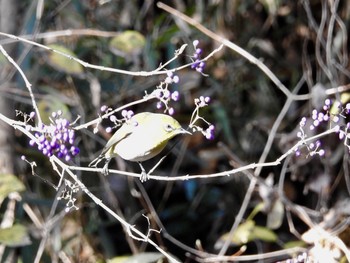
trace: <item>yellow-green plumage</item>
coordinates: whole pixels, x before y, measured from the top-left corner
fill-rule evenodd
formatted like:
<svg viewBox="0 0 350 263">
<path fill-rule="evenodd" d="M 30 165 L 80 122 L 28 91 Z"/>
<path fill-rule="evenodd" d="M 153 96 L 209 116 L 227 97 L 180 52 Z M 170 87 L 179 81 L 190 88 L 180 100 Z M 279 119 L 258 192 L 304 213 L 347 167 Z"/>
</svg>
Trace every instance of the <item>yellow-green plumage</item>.
<svg viewBox="0 0 350 263">
<path fill-rule="evenodd" d="M 124 159 L 129 161 L 140 162 L 150 159 L 159 154 L 165 147 L 170 139 L 179 134 L 186 133 L 190 133 L 180 127 L 182 126 L 172 117 L 168 115 L 146 112 L 135 115 L 121 126 L 109 140 L 98 158 L 91 162 L 89 166 L 95 166 L 103 159 L 107 159 L 107 163 L 113 157 L 119 156 Z"/>
</svg>

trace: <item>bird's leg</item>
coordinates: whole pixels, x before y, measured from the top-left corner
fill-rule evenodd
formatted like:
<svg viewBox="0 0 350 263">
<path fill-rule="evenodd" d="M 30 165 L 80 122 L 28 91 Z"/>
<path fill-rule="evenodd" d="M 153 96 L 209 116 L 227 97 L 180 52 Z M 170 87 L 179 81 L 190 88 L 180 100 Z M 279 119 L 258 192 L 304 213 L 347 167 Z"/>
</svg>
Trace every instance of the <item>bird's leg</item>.
<svg viewBox="0 0 350 263">
<path fill-rule="evenodd" d="M 163 156 L 155 166 L 147 173 L 140 162 L 138 162 L 140 166 L 142 171 L 141 172 L 141 176 L 140 178 L 141 182 L 144 182 L 148 180 L 149 178 L 149 174 L 153 173 L 153 172 L 161 163 L 165 158 L 167 156 Z"/>
<path fill-rule="evenodd" d="M 100 156 L 96 158 L 91 162 L 90 162 L 88 166 L 91 167 L 97 167 L 97 164 L 103 160 L 103 157 Z"/>
<path fill-rule="evenodd" d="M 108 167 L 109 163 L 111 159 L 109 158 L 107 159 L 106 160 L 106 161 L 102 171 L 102 174 L 106 176 L 109 174 Z"/>
<path fill-rule="evenodd" d="M 146 182 L 148 179 L 148 175 L 147 173 L 140 162 L 138 162 L 139 165 L 141 169 L 141 173 L 140 180 L 142 182 Z"/>
</svg>

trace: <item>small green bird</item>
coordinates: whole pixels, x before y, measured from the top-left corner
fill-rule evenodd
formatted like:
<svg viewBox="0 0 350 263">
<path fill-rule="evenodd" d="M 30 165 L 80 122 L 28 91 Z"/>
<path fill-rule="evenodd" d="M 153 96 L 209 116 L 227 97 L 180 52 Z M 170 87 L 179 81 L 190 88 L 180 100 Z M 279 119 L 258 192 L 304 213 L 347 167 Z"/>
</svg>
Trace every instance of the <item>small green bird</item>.
<svg viewBox="0 0 350 263">
<path fill-rule="evenodd" d="M 142 182 L 147 180 L 147 174 L 141 163 L 158 155 L 165 147 L 170 139 L 179 134 L 191 134 L 191 133 L 183 129 L 177 120 L 170 116 L 165 114 L 152 113 L 148 112 L 144 112 L 135 115 L 125 122 L 114 134 L 109 140 L 99 156 L 88 165 L 91 167 L 96 167 L 98 163 L 104 159 L 107 159 L 103 169 L 105 174 L 108 174 L 108 165 L 112 157 L 120 156 L 123 159 L 129 161 L 138 162 L 142 171 L 140 179 Z"/>
</svg>

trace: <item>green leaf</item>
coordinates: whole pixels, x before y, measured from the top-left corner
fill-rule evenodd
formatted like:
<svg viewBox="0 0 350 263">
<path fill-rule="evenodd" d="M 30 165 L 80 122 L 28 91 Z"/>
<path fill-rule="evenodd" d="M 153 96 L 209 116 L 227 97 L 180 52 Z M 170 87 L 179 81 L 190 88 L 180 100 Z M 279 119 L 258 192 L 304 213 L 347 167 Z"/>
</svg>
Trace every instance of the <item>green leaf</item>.
<svg viewBox="0 0 350 263">
<path fill-rule="evenodd" d="M 255 222 L 251 220 L 247 220 L 247 221 L 239 225 L 233 235 L 231 241 L 233 244 L 240 245 L 248 243 L 250 240 L 250 236 L 252 231 L 253 231 L 255 224 Z M 226 240 L 228 239 L 230 234 L 228 233 L 226 234 L 224 234 L 220 239 Z"/>
<path fill-rule="evenodd" d="M 4 245 L 12 247 L 23 246 L 27 245 L 31 243 L 28 233 L 27 228 L 24 226 L 20 224 L 16 224 L 12 226 L 12 227 L 0 229 L 0 243 Z"/>
<path fill-rule="evenodd" d="M 120 56 L 125 57 L 129 55 L 134 55 L 140 53 L 141 51 L 144 47 L 146 43 L 145 37 L 137 31 L 128 30 L 111 39 L 109 46 L 111 51 L 115 54 Z"/>
<path fill-rule="evenodd" d="M 69 74 L 81 74 L 84 72 L 83 67 L 82 65 L 75 61 L 55 52 L 51 51 L 48 56 L 49 63 L 55 68 L 58 70 L 62 71 Z M 64 53 L 72 57 L 77 57 L 72 51 L 65 47 L 61 45 L 57 44 L 52 44 L 47 46 L 53 49 Z"/>
<path fill-rule="evenodd" d="M 280 200 L 276 200 L 271 211 L 267 214 L 267 227 L 270 229 L 277 229 L 281 226 L 283 222 L 284 212 L 284 208 L 283 204 Z"/>
<path fill-rule="evenodd" d="M 274 232 L 266 227 L 259 226 L 255 226 L 252 231 L 250 236 L 250 240 L 256 240 L 256 239 L 268 242 L 276 242 L 278 237 L 277 236 Z"/>
<path fill-rule="evenodd" d="M 303 241 L 300 240 L 296 241 L 292 241 L 285 243 L 283 247 L 284 249 L 288 249 L 296 247 L 305 247 L 308 245 Z"/>
<path fill-rule="evenodd" d="M 38 107 L 42 121 L 44 124 L 48 125 L 51 123 L 50 119 L 52 112 L 56 112 L 59 110 L 63 111 L 62 112 L 62 117 L 67 119 L 71 121 L 72 116 L 67 105 L 62 102 L 58 97 L 55 97 L 51 95 L 45 95 L 43 99 L 38 102 Z"/>
<path fill-rule="evenodd" d="M 111 259 L 109 259 L 108 258 L 107 263 L 121 263 L 125 262 L 129 257 L 130 259 L 130 256 L 117 256 L 119 257 L 115 257 Z"/>
<path fill-rule="evenodd" d="M 248 217 L 247 220 L 253 220 L 253 219 L 256 215 L 257 214 L 262 211 L 263 211 L 264 207 L 264 203 L 262 202 L 259 203 L 255 206 L 253 210 Z"/>
<path fill-rule="evenodd" d="M 237 227 L 237 229 L 233 235 L 231 241 L 232 244 L 239 245 L 247 244 L 249 242 L 257 239 L 262 240 L 268 242 L 276 242 L 277 238 L 277 235 L 271 230 L 265 227 L 260 226 L 256 226 L 254 221 L 252 220 L 247 220 L 247 221 L 241 224 Z M 229 237 L 229 233 L 223 235 L 220 239 L 224 240 L 225 242 Z"/>
<path fill-rule="evenodd" d="M 5 199 L 10 193 L 15 192 L 20 192 L 25 190 L 25 186 L 24 185 L 15 175 L 11 174 L 0 174 L 0 204 L 4 198 Z"/>
</svg>

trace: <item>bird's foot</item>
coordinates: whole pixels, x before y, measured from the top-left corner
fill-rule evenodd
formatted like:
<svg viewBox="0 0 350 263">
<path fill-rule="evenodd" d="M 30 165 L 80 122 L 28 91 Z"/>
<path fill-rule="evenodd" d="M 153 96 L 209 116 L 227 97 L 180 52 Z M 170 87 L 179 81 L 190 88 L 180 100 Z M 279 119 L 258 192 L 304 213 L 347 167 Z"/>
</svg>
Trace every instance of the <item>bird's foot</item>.
<svg viewBox="0 0 350 263">
<path fill-rule="evenodd" d="M 148 179 L 148 174 L 145 170 L 141 164 L 140 162 L 139 164 L 141 168 L 141 171 L 140 180 L 142 183 L 147 181 L 149 178 Z"/>
<path fill-rule="evenodd" d="M 148 173 L 147 175 L 146 171 L 142 171 L 141 173 L 140 180 L 142 183 L 147 181 L 149 178 L 148 177 Z"/>
<path fill-rule="evenodd" d="M 109 171 L 108 167 L 109 161 L 106 161 L 106 162 L 102 170 L 102 174 L 105 176 L 109 175 Z"/>
</svg>

